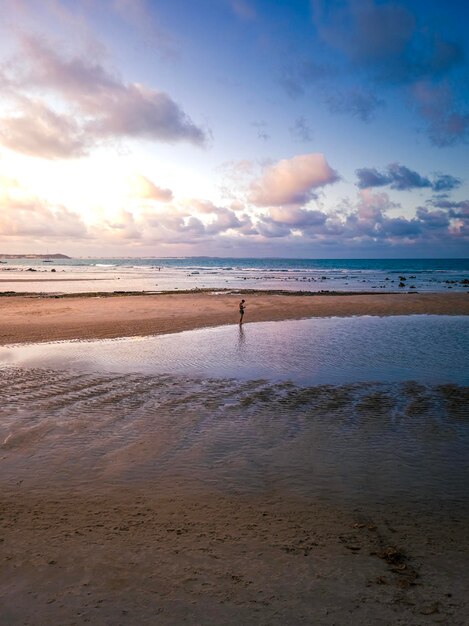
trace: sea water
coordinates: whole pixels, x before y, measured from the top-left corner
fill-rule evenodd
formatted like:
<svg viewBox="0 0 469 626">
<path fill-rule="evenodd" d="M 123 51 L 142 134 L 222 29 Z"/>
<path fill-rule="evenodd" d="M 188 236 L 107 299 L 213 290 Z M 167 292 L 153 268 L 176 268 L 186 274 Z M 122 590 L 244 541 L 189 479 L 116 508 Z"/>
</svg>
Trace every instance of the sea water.
<svg viewBox="0 0 469 626">
<path fill-rule="evenodd" d="M 65 259 L 53 260 L 45 264 L 41 260 L 27 259 L 14 259 L 0 265 L 0 291 L 63 293 L 114 291 L 148 291 L 153 292 L 190 289 L 236 289 L 245 288 L 299 291 L 424 291 L 469 291 L 469 259 L 309 259 L 182 257 L 178 258 L 157 258 Z"/>
</svg>

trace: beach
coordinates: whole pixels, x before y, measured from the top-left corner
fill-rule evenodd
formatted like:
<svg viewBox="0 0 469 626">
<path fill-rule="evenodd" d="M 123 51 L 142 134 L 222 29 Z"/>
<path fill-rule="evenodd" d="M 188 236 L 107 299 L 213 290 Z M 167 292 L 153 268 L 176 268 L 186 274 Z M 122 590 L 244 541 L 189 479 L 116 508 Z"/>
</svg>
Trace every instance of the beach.
<svg viewBox="0 0 469 626">
<path fill-rule="evenodd" d="M 141 356 L 151 362 L 163 357 L 153 335 L 182 346 L 195 340 L 189 331 L 211 333 L 216 350 L 218 326 L 236 329 L 233 348 L 241 365 L 257 322 L 275 323 L 288 334 L 281 346 L 284 368 L 300 356 L 285 353 L 296 320 L 314 318 L 325 325 L 325 343 L 334 318 L 349 319 L 362 326 L 377 318 L 423 320 L 416 328 L 426 328 L 434 316 L 452 316 L 457 323 L 469 314 L 468 294 L 306 294 L 220 290 L 195 293 L 147 294 L 98 294 L 9 296 L 0 298 L 0 345 L 77 340 L 65 345 L 61 363 L 45 359 L 47 345 L 36 347 L 44 362 L 24 363 L 3 362 L 0 368 L 0 456 L 2 465 L 0 507 L 0 594 L 3 622 L 10 625 L 75 624 L 310 624 L 331 625 L 466 624 L 469 505 L 467 501 L 468 388 L 454 383 L 370 382 L 301 386 L 288 382 L 226 378 L 221 368 L 217 376 L 140 373 L 126 360 L 125 371 L 113 370 L 114 360 L 99 366 L 86 355 L 80 368 L 67 360 L 67 351 L 91 341 L 97 353 Z M 237 331 L 239 299 L 246 299 L 245 332 Z M 411 343 L 397 325 L 385 341 Z M 364 347 L 373 368 L 373 350 Z M 340 369 L 343 355 L 333 365 Z"/>
<path fill-rule="evenodd" d="M 398 0 L 285 1 L 225 0 L 206 2 L 132 0 L 5 0 L 0 27 L 0 620 L 1 626 L 469 626 L 469 40 L 466 33 L 469 3 Z"/>
<path fill-rule="evenodd" d="M 2 619 L 5 624 L 252 624 L 368 624 L 442 624 L 465 625 L 467 616 L 465 585 L 467 581 L 467 520 L 453 518 L 450 531 L 445 515 L 412 517 L 399 513 L 373 517 L 299 501 L 275 493 L 263 498 L 219 496 L 201 491 L 189 494 L 172 491 L 158 497 L 148 490 L 72 493 L 50 491 L 41 497 L 16 489 L 1 493 L 2 564 Z"/>
<path fill-rule="evenodd" d="M 38 294 L 34 296 L 12 296 L 0 298 L 0 345 L 22 342 L 34 342 L 73 339 L 97 339 L 170 333 L 206 327 L 238 323 L 238 302 L 243 297 L 248 301 L 244 323 L 314 317 L 369 315 L 381 316 L 418 314 L 469 315 L 469 297 L 466 293 L 398 294 L 367 294 L 347 293 L 339 295 L 325 294 L 299 295 L 284 293 L 243 292 L 229 293 L 213 291 L 200 293 L 147 294 L 133 295 L 85 294 L 55 298 Z"/>
<path fill-rule="evenodd" d="M 192 380 L 182 377 L 80 374 L 69 370 L 0 369 L 1 456 L 0 537 L 2 620 L 8 624 L 296 624 L 444 624 L 465 625 L 467 614 L 468 507 L 463 498 L 467 477 L 448 455 L 467 419 L 467 390 L 451 386 L 436 389 L 408 383 L 395 388 L 372 385 L 326 386 L 306 389 L 253 382 Z M 397 470 L 408 466 L 408 483 Z"/>
</svg>

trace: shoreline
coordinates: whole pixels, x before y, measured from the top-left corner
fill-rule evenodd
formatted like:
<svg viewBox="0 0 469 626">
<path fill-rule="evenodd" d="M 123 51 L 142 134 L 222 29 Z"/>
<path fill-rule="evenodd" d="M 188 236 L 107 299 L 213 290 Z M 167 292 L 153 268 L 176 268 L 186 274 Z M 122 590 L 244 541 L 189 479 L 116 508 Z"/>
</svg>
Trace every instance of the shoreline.
<svg viewBox="0 0 469 626">
<path fill-rule="evenodd" d="M 0 299 L 0 345 L 79 339 L 107 339 L 130 336 L 149 336 L 238 323 L 238 301 L 243 295 L 248 302 L 244 323 L 301 319 L 316 317 L 342 317 L 366 315 L 381 316 L 423 314 L 450 315 L 469 315 L 469 299 L 467 293 L 379 293 L 313 293 L 269 292 L 250 290 L 229 291 L 209 290 L 152 294 L 143 293 L 81 294 L 53 296 L 43 294 L 23 295 L 12 294 Z"/>
</svg>

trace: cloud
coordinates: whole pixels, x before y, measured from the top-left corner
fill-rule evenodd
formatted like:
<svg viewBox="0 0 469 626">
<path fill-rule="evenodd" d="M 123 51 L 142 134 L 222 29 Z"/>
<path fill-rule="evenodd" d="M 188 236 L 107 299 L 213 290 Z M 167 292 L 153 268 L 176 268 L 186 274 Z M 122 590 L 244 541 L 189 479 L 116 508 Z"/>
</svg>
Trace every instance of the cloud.
<svg viewBox="0 0 469 626">
<path fill-rule="evenodd" d="M 257 129 L 257 137 L 262 140 L 266 141 L 270 139 L 270 135 L 266 132 L 267 124 L 265 121 L 256 121 L 251 123 L 251 125 Z"/>
<path fill-rule="evenodd" d="M 200 146 L 206 142 L 206 132 L 195 124 L 180 107 L 167 93 L 135 83 L 126 84 L 98 63 L 82 57 L 64 57 L 43 40 L 32 37 L 23 37 L 21 41 L 21 55 L 11 66 L 4 80 L 9 86 L 7 94 L 18 110 L 14 115 L 3 117 L 1 124 L 3 140 L 9 148 L 14 149 L 17 141 L 21 151 L 47 158 L 57 158 L 81 156 L 92 146 L 102 141 L 130 138 L 170 143 L 185 141 Z M 56 113 L 48 103 L 51 98 L 58 103 L 62 112 Z M 32 91 L 41 93 L 45 99 L 32 98 L 28 95 Z M 34 125 L 37 120 L 39 128 L 34 134 Z M 27 141 L 32 130 L 35 137 Z"/>
<path fill-rule="evenodd" d="M 385 186 L 389 186 L 393 189 L 402 191 L 420 188 L 429 188 L 436 192 L 449 191 L 459 186 L 462 181 L 456 177 L 446 174 L 435 174 L 432 180 L 404 166 L 397 163 L 393 163 L 387 166 L 386 171 L 380 172 L 375 168 L 361 168 L 356 170 L 358 181 L 358 187 L 362 189 Z"/>
<path fill-rule="evenodd" d="M 50 205 L 42 199 L 27 192 L 15 181 L 4 181 L 0 193 L 0 235 L 5 238 L 34 240 L 39 239 L 85 239 L 90 237 L 86 226 L 78 214 L 60 205 Z"/>
<path fill-rule="evenodd" d="M 425 224 L 428 228 L 433 229 L 440 229 L 449 227 L 450 218 L 448 212 L 442 210 L 436 211 L 431 211 L 424 207 L 418 207 L 416 211 L 416 215 L 419 220 Z"/>
<path fill-rule="evenodd" d="M 377 250 L 389 247 L 403 247 L 419 249 L 444 249 L 449 246 L 462 245 L 469 239 L 469 201 L 466 208 L 445 210 L 430 210 L 424 207 L 418 207 L 413 217 L 390 217 L 389 211 L 399 209 L 399 205 L 391 201 L 386 193 L 377 193 L 367 189 L 359 190 L 357 202 L 345 201 L 333 211 L 310 211 L 294 207 L 288 208 L 272 209 L 265 215 L 261 216 L 255 226 L 262 238 L 289 241 L 303 244 L 332 246 L 344 249 L 373 247 Z"/>
<path fill-rule="evenodd" d="M 209 234 L 217 234 L 225 232 L 229 230 L 236 230 L 243 225 L 242 223 L 235 213 L 229 209 L 219 209 L 215 215 L 215 219 L 210 222 L 206 227 L 206 232 Z"/>
<path fill-rule="evenodd" d="M 294 204 L 304 204 L 312 198 L 316 189 L 335 182 L 339 179 L 337 172 L 331 168 L 322 154 L 314 153 L 295 156 L 290 159 L 285 159 L 265 168 L 261 177 L 250 184 L 249 202 L 257 206 L 276 206 Z"/>
<path fill-rule="evenodd" d="M 386 193 L 374 193 L 365 189 L 358 192 L 358 201 L 340 221 L 342 229 L 339 233 L 344 240 L 367 241 L 377 241 L 414 240 L 420 233 L 419 225 L 415 219 L 407 219 L 403 217 L 390 217 L 386 214 L 388 210 L 398 208 L 396 204 L 391 201 Z"/>
<path fill-rule="evenodd" d="M 104 239 L 111 233 L 115 238 L 125 240 L 138 240 L 142 239 L 142 232 L 133 213 L 125 209 L 121 209 L 118 214 L 114 216 L 112 220 L 106 220 L 103 225 L 96 226 L 94 227 L 97 238 Z"/>
<path fill-rule="evenodd" d="M 279 81 L 281 85 L 290 97 L 296 98 L 304 94 L 307 87 L 314 85 L 322 84 L 330 79 L 335 77 L 337 73 L 337 69 L 327 64 L 319 63 L 309 60 L 303 60 L 282 69 Z"/>
<path fill-rule="evenodd" d="M 409 190 L 415 188 L 430 188 L 432 185 L 429 179 L 406 167 L 395 163 L 388 165 L 386 173 L 379 173 L 375 168 L 370 169 L 364 168 L 356 170 L 359 181 L 358 186 L 361 188 L 374 187 L 388 185 L 397 190 Z"/>
<path fill-rule="evenodd" d="M 317 210 L 311 210 L 293 206 L 285 207 L 274 207 L 270 209 L 267 215 L 261 216 L 255 225 L 256 229 L 263 237 L 270 238 L 274 238 L 287 237 L 295 233 L 302 236 L 322 232 L 322 228 L 330 216 L 324 212 Z"/>
<path fill-rule="evenodd" d="M 438 198 L 427 201 L 431 206 L 417 207 L 413 217 L 389 216 L 400 208 L 386 193 L 363 189 L 359 191 L 355 201 L 347 200 L 329 211 L 307 208 L 293 204 L 274 206 L 248 214 L 242 205 L 235 205 L 235 209 L 200 199 L 193 199 L 161 205 L 143 204 L 135 211 L 126 207 L 117 211 L 112 218 L 103 219 L 87 226 L 76 213 L 63 206 L 52 205 L 24 190 L 16 180 L 0 177 L 0 236 L 12 243 L 31 241 L 45 242 L 62 241 L 72 246 L 73 242 L 99 242 L 102 251 L 124 244 L 138 250 L 157 244 L 172 250 L 185 245 L 195 253 L 234 245 L 246 250 L 252 245 L 261 246 L 274 241 L 280 246 L 325 246 L 346 249 L 371 249 L 382 250 L 392 247 L 423 250 L 463 249 L 469 241 L 469 200 L 454 201 Z"/>
<path fill-rule="evenodd" d="M 210 235 L 225 233 L 228 231 L 235 231 L 245 235 L 254 233 L 251 219 L 247 214 L 239 214 L 245 207 L 236 203 L 231 203 L 235 206 L 230 208 L 214 205 L 211 201 L 192 199 L 184 203 L 188 211 L 204 214 L 210 216 L 210 221 L 205 224 L 205 232 Z"/>
<path fill-rule="evenodd" d="M 458 234 L 464 232 L 469 236 L 469 200 L 455 201 L 451 201 L 438 199 L 436 200 L 430 200 L 429 203 L 433 206 L 445 211 L 449 218 L 454 221 L 455 220 L 460 224 L 460 228 L 458 230 Z"/>
<path fill-rule="evenodd" d="M 129 244 L 133 242 L 139 245 L 165 244 L 172 245 L 184 243 L 189 244 L 202 244 L 207 238 L 204 225 L 200 219 L 184 212 L 173 206 L 167 206 L 159 212 L 147 210 L 135 214 L 127 210 L 122 210 L 112 219 L 95 225 L 94 233 L 104 245 L 114 242 L 125 240 Z"/>
<path fill-rule="evenodd" d="M 154 200 L 161 202 L 170 202 L 173 198 L 173 194 L 170 189 L 162 188 L 156 185 L 149 179 L 142 175 L 135 175 L 130 177 L 129 184 L 131 194 L 141 199 Z"/>
<path fill-rule="evenodd" d="M 303 142 L 308 142 L 312 141 L 313 137 L 312 130 L 307 121 L 303 116 L 299 116 L 294 122 L 293 126 L 289 128 L 290 133 L 295 140 Z"/>
<path fill-rule="evenodd" d="M 356 172 L 358 179 L 358 187 L 362 189 L 363 188 L 369 188 L 385 186 L 391 183 L 390 179 L 389 174 L 380 172 L 375 168 L 361 168 L 356 170 Z"/>
<path fill-rule="evenodd" d="M 356 85 L 352 87 L 338 89 L 337 85 L 341 77 L 341 73 L 338 68 L 329 65 L 306 61 L 300 61 L 296 66 L 292 65 L 288 68 L 284 68 L 279 81 L 282 87 L 291 98 L 297 98 L 305 94 L 307 88 L 315 85 L 314 95 L 322 100 L 330 112 L 334 114 L 349 114 L 363 121 L 367 122 L 374 118 L 377 111 L 385 105 L 384 100 L 377 97 L 375 91 Z"/>
<path fill-rule="evenodd" d="M 420 28 L 416 16 L 410 12 L 408 8 L 396 2 L 376 2 L 372 0 L 349 0 L 342 3 L 340 7 L 325 0 L 313 0 L 313 16 L 319 35 L 332 47 L 342 52 L 350 63 L 369 72 L 373 78 L 394 84 L 401 83 L 409 83 L 430 77 L 439 78 L 448 74 L 463 61 L 464 56 L 462 46 L 457 42 L 446 39 L 439 33 L 427 27 L 425 30 Z"/>
<path fill-rule="evenodd" d="M 439 22 L 435 20 L 431 26 L 423 21 L 419 13 L 414 13 L 402 3 L 371 0 L 346 0 L 335 2 L 324 0 L 312 0 L 313 20 L 317 33 L 333 55 L 339 75 L 349 82 L 351 76 L 361 88 L 372 97 L 355 98 L 355 104 L 348 95 L 326 95 L 326 102 L 332 112 L 349 113 L 366 121 L 371 118 L 381 104 L 379 100 L 372 102 L 377 89 L 385 88 L 390 97 L 397 95 L 404 103 L 424 120 L 428 137 L 434 145 L 444 147 L 467 141 L 469 134 L 469 113 L 465 96 L 461 91 L 461 86 L 467 78 L 459 71 L 464 69 L 465 57 L 462 43 L 447 36 L 439 26 Z M 292 93 L 301 93 L 308 81 L 300 70 L 290 73 L 291 78 L 289 88 Z"/>
<path fill-rule="evenodd" d="M 327 216 L 324 212 L 317 210 L 310 210 L 292 206 L 287 207 L 275 207 L 270 210 L 270 217 L 273 222 L 294 228 L 301 228 L 320 225 L 325 223 Z"/>
<path fill-rule="evenodd" d="M 101 224 L 96 224 L 93 233 L 104 243 L 124 240 L 141 245 L 163 244 L 168 245 L 177 245 L 181 244 L 206 246 L 209 242 L 222 242 L 229 238 L 248 238 L 259 233 L 254 228 L 250 217 L 245 214 L 238 214 L 230 208 L 215 205 L 209 201 L 197 199 L 190 199 L 174 204 L 169 204 L 157 209 L 153 209 L 147 206 L 135 212 L 124 210 L 119 211 L 117 215 Z"/>
<path fill-rule="evenodd" d="M 359 195 L 359 200 L 346 219 L 346 223 L 352 233 L 359 227 L 360 231 L 378 241 L 385 241 L 395 244 L 405 241 L 412 243 L 418 242 L 425 245 L 430 249 L 434 246 L 439 248 L 453 245 L 457 239 L 469 238 L 469 211 L 465 213 L 464 208 L 459 214 L 452 211 L 430 210 L 425 207 L 417 207 L 414 218 L 390 217 L 385 213 L 391 208 L 398 208 L 396 204 L 390 202 L 386 194 L 376 194 L 368 190 L 360 190 Z"/>
<path fill-rule="evenodd" d="M 435 146 L 444 147 L 467 141 L 469 137 L 469 113 L 457 105 L 452 91 L 448 85 L 435 85 L 425 81 L 419 81 L 411 87 L 412 104 L 427 124 L 427 133 L 431 141 Z"/>
<path fill-rule="evenodd" d="M 206 138 L 204 131 L 196 126 L 192 122 L 182 110 L 166 93 L 153 90 L 137 84 L 127 86 L 117 94 L 112 92 L 101 94 L 92 102 L 81 102 L 83 110 L 95 117 L 85 125 L 86 132 L 98 137 L 105 138 L 119 137 L 136 138 L 172 143 L 180 141 L 186 141 L 202 146 Z"/>
<path fill-rule="evenodd" d="M 432 236 L 441 236 L 448 235 L 448 219 L 444 223 L 440 220 L 438 229 L 433 227 L 438 221 L 432 212 L 411 218 L 399 217 L 389 217 L 387 211 L 400 207 L 389 199 L 386 193 L 373 193 L 368 190 L 360 190 L 356 204 L 348 202 L 334 211 L 314 211 L 292 207 L 288 208 L 271 209 L 267 215 L 262 216 L 255 225 L 260 235 L 266 238 L 281 238 L 305 241 L 327 245 L 362 245 L 375 244 L 386 245 L 407 244 L 425 239 L 432 230 Z"/>
<path fill-rule="evenodd" d="M 0 117 L 0 142 L 6 147 L 17 152 L 32 156 L 37 156 L 48 159 L 57 159 L 81 157 L 87 153 L 89 145 L 89 140 L 86 134 L 76 122 L 73 116 L 54 112 L 41 102 L 23 98 L 14 114 Z"/>
<path fill-rule="evenodd" d="M 450 191 L 460 186 L 462 182 L 459 178 L 446 174 L 437 174 L 434 179 L 432 186 L 432 188 L 435 192 L 439 192 Z"/>
<path fill-rule="evenodd" d="M 347 91 L 337 91 L 331 92 L 324 98 L 329 109 L 332 113 L 349 114 L 365 122 L 369 122 L 374 116 L 377 110 L 384 106 L 384 101 L 371 92 L 360 88 L 354 88 Z"/>
</svg>

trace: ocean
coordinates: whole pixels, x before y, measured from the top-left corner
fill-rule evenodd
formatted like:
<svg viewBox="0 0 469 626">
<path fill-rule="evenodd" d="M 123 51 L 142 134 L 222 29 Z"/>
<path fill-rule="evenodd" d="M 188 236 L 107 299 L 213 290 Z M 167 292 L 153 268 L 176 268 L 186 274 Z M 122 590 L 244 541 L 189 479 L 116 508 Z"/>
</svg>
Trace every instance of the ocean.
<svg viewBox="0 0 469 626">
<path fill-rule="evenodd" d="M 29 292 L 38 291 L 52 293 L 135 291 L 155 292 L 177 290 L 216 289 L 253 289 L 325 292 L 336 291 L 416 291 L 420 292 L 469 291 L 469 259 L 310 259 L 186 257 L 156 258 L 89 258 L 61 259 L 48 261 L 25 259 L 8 260 L 0 265 L 0 292 Z"/>
</svg>

